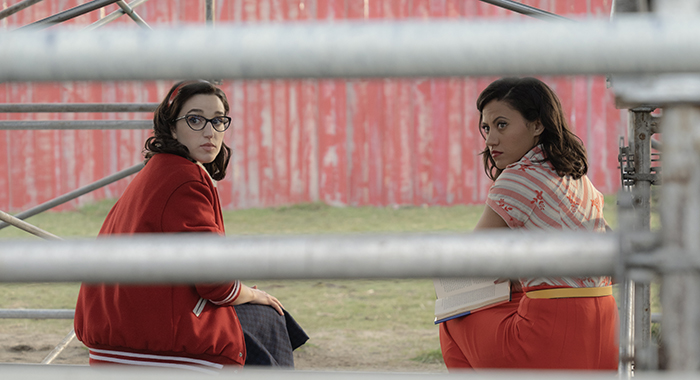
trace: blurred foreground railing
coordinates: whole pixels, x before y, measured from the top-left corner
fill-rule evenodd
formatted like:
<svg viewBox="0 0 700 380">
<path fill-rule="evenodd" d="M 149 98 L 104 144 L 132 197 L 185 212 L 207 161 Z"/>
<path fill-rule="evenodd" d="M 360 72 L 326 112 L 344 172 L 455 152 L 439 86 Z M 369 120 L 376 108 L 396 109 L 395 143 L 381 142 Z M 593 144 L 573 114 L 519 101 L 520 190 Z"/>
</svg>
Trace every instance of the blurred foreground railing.
<svg viewBox="0 0 700 380">
<path fill-rule="evenodd" d="M 578 371 L 563 371 L 485 370 L 477 372 L 471 371 L 446 374 L 394 372 L 306 371 L 280 370 L 256 370 L 248 369 L 236 370 L 226 369 L 214 378 L 221 379 L 264 380 L 274 379 L 297 380 L 439 380 L 455 378 L 477 380 L 511 380 L 516 378 L 520 380 L 599 380 L 615 378 L 610 372 L 594 371 L 590 372 Z M 120 380 L 124 379 L 137 380 L 197 380 L 212 379 L 212 375 L 201 374 L 196 372 L 152 369 L 124 366 L 106 368 L 101 370 L 84 366 L 41 366 L 0 364 L 0 372 L 8 378 L 28 380 L 62 379 L 79 380 Z M 674 372 L 648 372 L 635 375 L 635 379 L 646 380 L 693 380 L 697 378 L 693 373 Z"/>
<path fill-rule="evenodd" d="M 0 33 L 0 81 L 137 80 L 199 78 L 248 79 L 299 78 L 433 77 L 450 76 L 545 74 L 554 75 L 611 74 L 619 73 L 638 74 L 700 72 L 700 45 L 696 42 L 700 31 L 700 22 L 692 17 L 646 16 L 620 17 L 611 22 L 607 19 L 549 22 L 521 22 L 490 20 L 442 21 L 299 23 L 218 24 L 216 29 L 204 27 L 163 28 L 150 31 L 138 29 L 100 30 L 85 32 L 55 28 L 50 31 L 17 31 Z M 200 51 L 216 51 L 217 59 L 204 59 L 198 54 L 191 54 L 193 45 Z"/>
<path fill-rule="evenodd" d="M 626 77 L 616 83 L 631 83 L 626 93 L 637 93 L 641 81 L 644 96 L 628 98 L 626 103 L 662 101 L 665 152 L 662 218 L 664 227 L 660 241 L 651 235 L 632 235 L 631 223 L 620 221 L 622 234 L 538 234 L 402 235 L 213 238 L 209 236 L 153 236 L 60 242 L 4 242 L 0 256 L 0 279 L 10 282 L 33 281 L 184 282 L 238 278 L 314 278 L 504 276 L 618 274 L 618 280 L 631 285 L 633 280 L 643 282 L 660 273 L 663 280 L 664 336 L 669 369 L 688 371 L 700 370 L 700 275 L 700 232 L 700 134 L 699 85 L 693 74 L 700 72 L 700 22 L 696 19 L 697 1 L 656 2 L 662 12 L 655 16 L 551 23 L 475 22 L 435 22 L 230 25 L 218 28 L 101 31 L 90 34 L 56 29 L 50 33 L 14 32 L 10 38 L 0 38 L 0 81 L 181 79 L 187 77 L 240 79 L 497 75 L 548 74 L 652 74 L 646 78 Z M 599 378 L 599 373 L 517 372 L 484 372 L 472 376 L 493 378 Z M 635 352 L 630 331 L 621 342 L 622 378 L 630 378 L 634 357 L 641 365 L 645 358 L 644 352 Z M 638 373 L 636 378 L 697 378 L 697 372 Z M 335 376 L 356 379 L 363 376 L 375 378 L 415 376 L 404 374 L 320 373 L 325 378 Z M 202 51 L 217 51 L 217 59 L 203 60 L 191 51 L 193 45 Z M 42 369 L 12 377 L 57 376 Z M 296 376 L 313 377 L 309 373 L 273 372 L 288 379 Z M 236 376 L 271 377 L 271 372 L 244 372 Z M 97 375 L 82 368 L 71 379 Z M 635 322 L 632 314 L 627 313 L 625 331 Z M 628 298 L 622 310 L 631 310 L 634 299 Z M 98 376 L 123 376 L 117 371 Z M 27 123 L 19 128 L 42 128 Z M 164 374 L 137 374 L 145 378 Z M 637 369 L 655 367 L 639 365 Z"/>
<path fill-rule="evenodd" d="M 170 234 L 142 235 L 56 242 L 32 241 L 5 241 L 0 255 L 0 279 L 5 282 L 85 281 L 90 282 L 165 282 L 224 281 L 234 279 L 386 278 L 505 276 L 509 277 L 591 275 L 610 275 L 614 273 L 620 246 L 618 235 L 612 234 L 570 233 L 525 233 L 513 231 L 465 234 L 394 234 L 232 237 L 191 234 L 184 235 Z"/>
</svg>

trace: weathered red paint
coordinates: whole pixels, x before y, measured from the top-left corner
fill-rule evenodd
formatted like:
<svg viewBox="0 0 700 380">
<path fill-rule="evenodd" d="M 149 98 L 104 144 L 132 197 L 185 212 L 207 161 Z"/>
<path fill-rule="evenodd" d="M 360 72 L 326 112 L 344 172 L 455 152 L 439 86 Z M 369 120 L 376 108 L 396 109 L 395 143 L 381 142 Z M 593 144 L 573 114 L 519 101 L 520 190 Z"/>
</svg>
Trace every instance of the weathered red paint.
<svg viewBox="0 0 700 380">
<path fill-rule="evenodd" d="M 335 205 L 443 205 L 481 203 L 491 182 L 484 175 L 480 155 L 484 143 L 477 130 L 478 116 L 474 106 L 479 92 L 495 78 L 482 78 L 232 81 L 225 81 L 221 86 L 229 97 L 233 123 L 224 140 L 235 151 L 228 177 L 218 184 L 223 206 L 228 209 L 273 206 L 300 202 L 321 201 Z M 148 131 L 95 131 L 0 131 L 0 209 L 18 212 L 138 163 Z M 522 20 L 531 19 L 476 0 L 216 0 L 215 22 L 291 22 L 376 19 L 466 19 L 494 17 Z M 616 155 L 619 136 L 626 134 L 626 113 L 614 107 L 613 99 L 603 77 L 541 77 L 556 90 L 573 129 L 589 148 L 591 180 L 605 193 L 615 192 L 619 185 Z M 0 103 L 70 102 L 158 102 L 167 93 L 173 81 L 129 82 L 11 83 L 0 85 Z M 135 10 L 153 27 L 191 24 L 205 21 L 205 0 L 150 0 Z M 612 0 L 527 0 L 522 2 L 567 17 L 608 16 Z M 12 30 L 87 1 L 45 0 L 0 22 L 0 27 Z M 0 114 L 0 120 L 101 119 L 150 119 L 149 114 Z M 107 197 L 118 197 L 129 181 L 121 181 L 72 202 L 63 209 Z M 66 22 L 79 28 L 100 19 L 99 10 Z M 132 20 L 124 16 L 112 24 L 136 28 Z M 105 15 L 119 8 L 113 4 L 105 9 Z M 12 5 L 20 0 L 4 2 Z"/>
</svg>

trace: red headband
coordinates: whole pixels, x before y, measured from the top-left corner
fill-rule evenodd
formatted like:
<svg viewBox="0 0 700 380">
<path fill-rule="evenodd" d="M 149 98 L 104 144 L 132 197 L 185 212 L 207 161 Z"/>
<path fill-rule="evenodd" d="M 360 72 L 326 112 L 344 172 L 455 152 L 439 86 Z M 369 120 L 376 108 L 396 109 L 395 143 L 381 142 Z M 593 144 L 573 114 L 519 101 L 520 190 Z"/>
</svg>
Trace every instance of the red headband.
<svg viewBox="0 0 700 380">
<path fill-rule="evenodd" d="M 185 81 L 175 88 L 171 94 L 168 101 L 168 106 L 170 106 L 174 100 L 181 88 L 186 85 L 202 82 L 203 83 L 211 83 L 202 79 L 198 80 Z"/>
</svg>

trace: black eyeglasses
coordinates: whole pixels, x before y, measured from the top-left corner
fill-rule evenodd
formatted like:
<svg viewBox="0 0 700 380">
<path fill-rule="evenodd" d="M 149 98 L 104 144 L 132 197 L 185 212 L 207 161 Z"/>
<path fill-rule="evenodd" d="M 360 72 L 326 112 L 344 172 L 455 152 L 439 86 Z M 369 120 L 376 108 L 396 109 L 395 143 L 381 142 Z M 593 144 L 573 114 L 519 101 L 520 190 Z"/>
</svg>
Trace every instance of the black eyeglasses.
<svg viewBox="0 0 700 380">
<path fill-rule="evenodd" d="M 174 122 L 184 119 L 190 128 L 195 131 L 199 131 L 203 130 L 208 122 L 212 125 L 213 129 L 219 132 L 223 132 L 229 128 L 232 119 L 227 116 L 219 116 L 209 119 L 199 115 L 185 115 L 174 120 Z"/>
</svg>

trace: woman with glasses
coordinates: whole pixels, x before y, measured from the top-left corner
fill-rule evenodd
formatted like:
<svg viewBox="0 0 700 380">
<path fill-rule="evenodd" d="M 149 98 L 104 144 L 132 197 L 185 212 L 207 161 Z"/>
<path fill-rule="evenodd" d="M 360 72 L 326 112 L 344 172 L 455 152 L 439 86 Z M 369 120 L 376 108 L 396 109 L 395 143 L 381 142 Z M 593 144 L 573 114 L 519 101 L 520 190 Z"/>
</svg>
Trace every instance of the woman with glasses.
<svg viewBox="0 0 700 380">
<path fill-rule="evenodd" d="M 603 214 L 603 196 L 591 183 L 586 175 L 588 167 L 586 152 L 582 142 L 568 127 L 561 104 L 555 93 L 543 82 L 535 78 L 502 78 L 490 84 L 477 98 L 477 108 L 480 113 L 479 128 L 485 141 L 485 148 L 482 152 L 486 174 L 494 181 L 489 190 L 485 209 L 475 229 L 507 229 L 537 231 L 574 230 L 604 232 L 607 226 Z M 512 281 L 511 301 L 440 324 L 440 339 L 443 357 L 448 369 L 476 368 L 585 369 L 615 370 L 618 362 L 617 327 L 618 321 L 617 306 L 612 295 L 611 278 L 607 276 L 585 277 L 548 277 L 522 278 Z"/>
<path fill-rule="evenodd" d="M 133 285 L 83 284 L 79 294 L 74 321 L 76 336 L 89 348 L 90 364 L 127 364 L 188 369 L 204 372 L 216 371 L 226 365 L 262 364 L 293 366 L 292 350 L 308 339 L 276 298 L 255 287 L 249 287 L 236 280 L 231 283 L 186 285 Z M 171 233 L 192 232 L 224 234 L 224 224 L 217 191 L 214 182 L 224 178 L 232 151 L 223 141 L 224 133 L 230 125 L 229 106 L 224 92 L 205 80 L 180 82 L 173 86 L 154 114 L 154 131 L 145 144 L 146 166 L 133 180 L 108 215 L 99 235 L 129 235 L 141 233 Z M 234 305 L 245 305 L 238 313 Z M 256 333 L 264 329 L 264 339 Z"/>
</svg>

